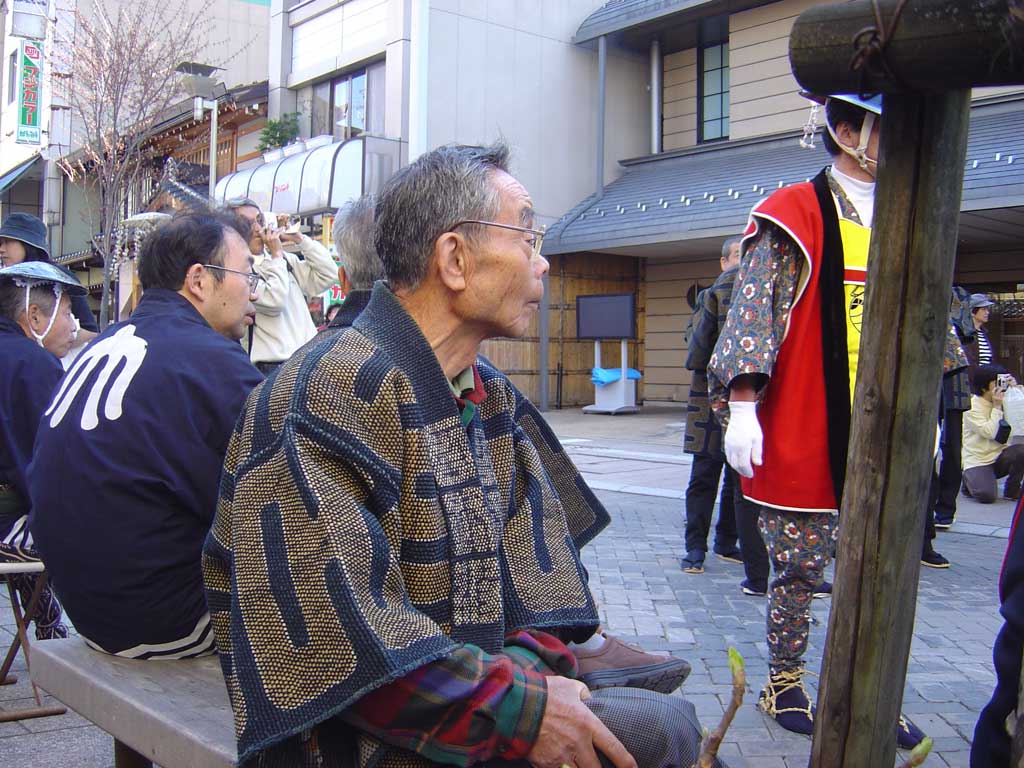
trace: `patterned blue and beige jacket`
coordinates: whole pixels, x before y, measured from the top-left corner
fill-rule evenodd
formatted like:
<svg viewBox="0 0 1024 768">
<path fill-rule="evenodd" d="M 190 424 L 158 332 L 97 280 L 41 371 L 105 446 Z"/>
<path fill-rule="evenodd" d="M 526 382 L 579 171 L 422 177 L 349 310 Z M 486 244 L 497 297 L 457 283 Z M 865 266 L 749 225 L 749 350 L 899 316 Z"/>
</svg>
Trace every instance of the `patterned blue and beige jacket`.
<svg viewBox="0 0 1024 768">
<path fill-rule="evenodd" d="M 566 640 L 588 638 L 599 620 L 578 550 L 607 524 L 608 516 L 554 438 L 528 424 L 536 412 L 506 378 L 480 357 L 475 363 L 487 395 L 465 426 L 443 369 L 418 327 L 384 283 L 376 283 L 369 303 L 350 328 L 304 348 L 251 395 L 228 448 L 217 516 L 204 549 L 203 570 L 217 644 L 235 715 L 240 765 L 313 731 L 326 760 L 339 759 L 336 749 L 357 753 L 359 766 L 420 766 L 430 764 L 409 752 L 403 758 L 368 732 L 326 747 L 331 735 L 346 731 L 343 714 L 368 693 L 462 647 L 501 654 L 507 633 L 526 628 L 542 629 Z M 316 728 L 332 717 L 331 728 Z"/>
</svg>

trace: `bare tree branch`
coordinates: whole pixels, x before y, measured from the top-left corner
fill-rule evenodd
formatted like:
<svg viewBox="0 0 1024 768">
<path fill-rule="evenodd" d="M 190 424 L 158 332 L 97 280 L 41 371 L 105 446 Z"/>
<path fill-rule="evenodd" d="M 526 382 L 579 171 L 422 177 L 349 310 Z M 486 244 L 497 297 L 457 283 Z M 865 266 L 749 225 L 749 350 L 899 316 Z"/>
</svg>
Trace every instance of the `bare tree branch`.
<svg viewBox="0 0 1024 768">
<path fill-rule="evenodd" d="M 55 40 L 55 69 L 72 74 L 57 84 L 71 110 L 73 130 L 72 146 L 81 147 L 59 162 L 68 177 L 95 189 L 98 208 L 90 218 L 97 231 L 94 241 L 104 262 L 100 325 L 104 328 L 109 319 L 110 287 L 117 228 L 139 190 L 154 159 L 150 141 L 172 107 L 186 97 L 180 86 L 176 66 L 183 61 L 196 60 L 204 46 L 206 9 L 191 11 L 187 0 L 139 0 L 131 4 L 108 4 L 106 0 L 97 0 L 87 13 L 76 10 L 73 37 Z"/>
</svg>

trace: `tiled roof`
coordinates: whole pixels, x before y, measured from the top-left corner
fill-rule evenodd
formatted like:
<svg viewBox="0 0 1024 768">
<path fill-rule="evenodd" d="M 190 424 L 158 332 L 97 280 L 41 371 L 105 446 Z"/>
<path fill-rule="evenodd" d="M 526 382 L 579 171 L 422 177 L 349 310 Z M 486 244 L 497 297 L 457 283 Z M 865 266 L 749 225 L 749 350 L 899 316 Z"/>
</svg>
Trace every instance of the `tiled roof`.
<svg viewBox="0 0 1024 768">
<path fill-rule="evenodd" d="M 546 255 L 592 250 L 603 250 L 727 235 L 741 231 L 754 204 L 783 185 L 806 181 L 830 161 L 818 138 L 814 151 L 800 148 L 797 134 L 709 145 L 626 162 L 627 172 L 605 187 L 600 201 L 593 195 L 582 201 L 550 228 L 542 249 Z M 966 211 L 1024 205 L 1024 105 L 1024 100 L 973 108 L 961 208 Z"/>
<path fill-rule="evenodd" d="M 586 18 L 578 29 L 574 38 L 575 43 L 583 43 L 603 35 L 617 32 L 679 12 L 710 4 L 718 0 L 610 0 Z"/>
</svg>

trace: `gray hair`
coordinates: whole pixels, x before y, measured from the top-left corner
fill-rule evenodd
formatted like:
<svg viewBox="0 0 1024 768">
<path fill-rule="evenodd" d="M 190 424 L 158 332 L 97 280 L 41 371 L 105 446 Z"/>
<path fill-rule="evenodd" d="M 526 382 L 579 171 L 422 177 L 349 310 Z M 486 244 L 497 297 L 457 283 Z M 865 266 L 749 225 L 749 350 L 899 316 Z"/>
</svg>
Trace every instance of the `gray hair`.
<svg viewBox="0 0 1024 768">
<path fill-rule="evenodd" d="M 0 316 L 17 323 L 26 310 L 25 288 L 18 285 L 12 280 L 4 279 L 0 281 Z M 42 312 L 47 315 L 52 315 L 57 297 L 51 284 L 47 283 L 30 288 L 29 303 L 37 305 Z"/>
<path fill-rule="evenodd" d="M 468 219 L 487 220 L 496 216 L 500 200 L 490 178 L 495 171 L 508 172 L 510 149 L 500 140 L 489 147 L 458 145 L 443 146 L 423 155 L 390 179 L 379 196 L 376 213 L 376 248 L 392 287 L 415 289 L 425 277 L 436 240 L 460 222 Z M 477 227 L 467 227 L 466 233 L 470 238 L 476 234 Z"/>
<path fill-rule="evenodd" d="M 375 281 L 385 279 L 384 268 L 377 254 L 375 244 L 374 195 L 367 194 L 342 206 L 337 212 L 332 230 L 333 239 L 343 268 L 354 289 L 370 289 Z"/>
<path fill-rule="evenodd" d="M 734 236 L 727 239 L 723 242 L 721 256 L 722 260 L 728 260 L 732 246 L 741 242 L 742 238 L 738 236 Z"/>
</svg>

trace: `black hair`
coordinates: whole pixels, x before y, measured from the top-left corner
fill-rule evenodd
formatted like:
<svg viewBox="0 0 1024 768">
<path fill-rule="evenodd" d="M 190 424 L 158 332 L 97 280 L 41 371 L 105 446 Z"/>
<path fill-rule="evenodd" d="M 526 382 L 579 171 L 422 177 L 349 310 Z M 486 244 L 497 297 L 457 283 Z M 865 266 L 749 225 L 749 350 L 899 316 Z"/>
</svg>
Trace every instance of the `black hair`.
<svg viewBox="0 0 1024 768">
<path fill-rule="evenodd" d="M 867 111 L 860 107 L 839 99 L 832 98 L 827 101 L 825 108 L 826 121 L 835 131 L 840 122 L 848 122 L 856 131 L 860 131 Z M 822 134 L 824 146 L 831 156 L 837 157 L 842 151 L 827 129 Z"/>
<path fill-rule="evenodd" d="M 33 245 L 31 245 L 22 241 L 25 253 L 24 262 L 50 262 L 50 258 L 46 251 Z"/>
<path fill-rule="evenodd" d="M 0 283 L 0 316 L 16 323 L 26 310 L 25 297 L 25 289 L 9 279 L 2 279 Z M 57 298 L 52 285 L 48 283 L 32 287 L 30 291 L 29 303 L 37 305 L 43 313 L 48 315 L 52 313 Z"/>
<path fill-rule="evenodd" d="M 171 220 L 158 226 L 143 242 L 138 259 L 138 271 L 141 284 L 144 290 L 151 288 L 164 288 L 177 291 L 182 287 L 189 268 L 195 264 L 223 265 L 223 245 L 229 232 L 233 232 L 247 242 L 250 230 L 249 224 L 236 214 L 222 211 L 212 212 L 192 212 L 175 215 Z M 214 279 L 223 280 L 223 274 L 214 269 Z"/>
<path fill-rule="evenodd" d="M 980 396 L 984 394 L 992 382 L 997 380 L 998 376 L 1008 373 L 1007 369 L 1002 366 L 996 364 L 980 365 L 973 373 L 971 383 L 974 394 Z"/>
</svg>

